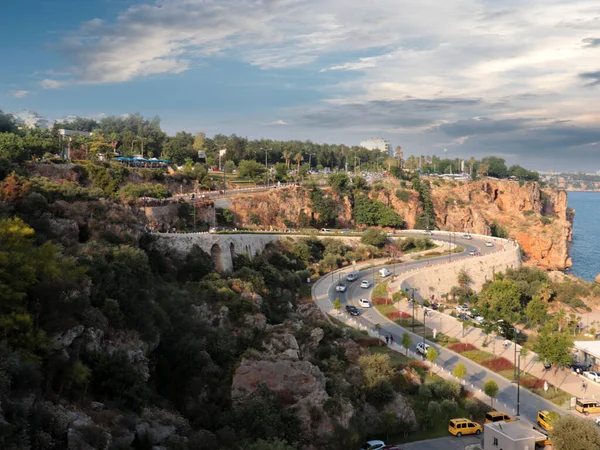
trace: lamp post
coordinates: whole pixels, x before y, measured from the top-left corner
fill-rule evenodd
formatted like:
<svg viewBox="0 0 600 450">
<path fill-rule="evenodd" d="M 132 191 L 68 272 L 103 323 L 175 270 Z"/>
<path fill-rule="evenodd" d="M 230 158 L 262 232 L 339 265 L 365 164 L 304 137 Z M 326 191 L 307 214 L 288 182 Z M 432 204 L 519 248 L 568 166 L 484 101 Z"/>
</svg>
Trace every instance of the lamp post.
<svg viewBox="0 0 600 450">
<path fill-rule="evenodd" d="M 517 382 L 517 400 L 516 417 L 520 416 L 520 359 L 521 361 L 520 355 L 521 351 L 519 351 L 518 363 Z"/>
<path fill-rule="evenodd" d="M 425 327 L 426 320 L 427 310 L 424 306 L 423 318 L 424 316 L 423 323 L 423 343 L 425 343 L 426 325 Z"/>
</svg>

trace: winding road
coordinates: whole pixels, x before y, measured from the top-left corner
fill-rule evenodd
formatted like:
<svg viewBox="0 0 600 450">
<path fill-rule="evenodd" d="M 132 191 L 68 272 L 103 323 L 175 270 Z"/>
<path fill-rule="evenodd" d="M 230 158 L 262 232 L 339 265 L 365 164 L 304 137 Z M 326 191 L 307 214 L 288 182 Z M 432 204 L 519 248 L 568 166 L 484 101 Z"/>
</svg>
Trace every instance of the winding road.
<svg viewBox="0 0 600 450">
<path fill-rule="evenodd" d="M 500 388 L 494 404 L 494 408 L 515 416 L 517 408 L 517 385 L 507 379 L 461 355 L 427 340 L 396 324 L 379 313 L 376 308 L 361 308 L 358 303 L 359 298 L 370 298 L 378 277 L 377 273 L 383 266 L 363 269 L 357 268 L 357 280 L 349 284 L 345 293 L 336 292 L 335 287 L 339 279 L 345 280 L 345 276 L 354 270 L 350 267 L 336 271 L 318 280 L 313 286 L 313 299 L 324 312 L 336 318 L 340 318 L 333 308 L 333 299 L 339 297 L 342 301 L 342 314 L 346 315 L 345 305 L 355 305 L 361 312 L 360 316 L 352 317 L 355 323 L 373 331 L 379 323 L 381 335 L 392 335 L 398 344 L 404 333 L 410 334 L 414 343 L 409 350 L 415 351 L 417 343 L 423 341 L 436 349 L 439 355 L 435 363 L 449 373 L 460 361 L 467 369 L 465 380 L 465 386 L 474 392 L 483 391 L 483 384 L 489 379 L 495 380 Z M 536 423 L 537 412 L 544 409 L 564 413 L 561 408 L 523 388 L 520 392 L 520 417 Z M 486 247 L 484 239 L 474 236 L 471 241 L 458 234 L 451 240 L 465 249 L 461 254 L 453 254 L 452 259 L 464 257 L 472 250 L 478 251 L 482 255 L 496 251 L 495 244 L 493 248 Z M 425 260 L 409 261 L 385 266 L 395 275 L 441 261 L 448 261 L 450 256 L 446 255 Z M 435 233 L 433 239 L 448 242 L 448 234 Z M 366 279 L 374 282 L 369 289 L 360 288 L 360 282 Z M 437 320 L 437 317 L 432 317 L 425 320 Z M 433 313 L 434 316 L 442 314 Z M 477 256 L 466 256 L 472 258 Z"/>
</svg>

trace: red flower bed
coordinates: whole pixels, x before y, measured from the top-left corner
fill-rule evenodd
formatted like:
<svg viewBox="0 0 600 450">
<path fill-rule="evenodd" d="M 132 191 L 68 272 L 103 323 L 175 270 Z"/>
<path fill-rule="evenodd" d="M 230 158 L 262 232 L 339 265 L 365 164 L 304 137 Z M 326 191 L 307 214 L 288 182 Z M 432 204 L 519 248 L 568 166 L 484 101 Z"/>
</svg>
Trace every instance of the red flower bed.
<svg viewBox="0 0 600 450">
<path fill-rule="evenodd" d="M 429 369 L 428 365 L 424 362 L 420 361 L 410 361 L 408 364 L 409 367 L 419 367 L 419 368 L 428 370 Z"/>
<path fill-rule="evenodd" d="M 473 350 L 477 350 L 477 346 L 476 348 L 473 344 L 466 343 L 468 344 L 462 343 L 455 343 L 448 346 L 449 349 L 455 352 L 460 353 L 467 351 Z"/>
<path fill-rule="evenodd" d="M 372 299 L 372 303 L 375 305 L 378 305 L 391 304 L 391 301 L 385 298 L 379 297 Z"/>
<path fill-rule="evenodd" d="M 498 358 L 487 360 L 482 362 L 482 365 L 496 372 L 499 372 L 505 370 L 510 370 L 514 368 L 513 364 L 509 360 L 505 358 L 501 357 L 502 358 Z"/>
<path fill-rule="evenodd" d="M 543 389 L 545 380 L 541 379 L 522 379 L 521 381 L 521 385 L 533 389 Z M 549 383 L 549 387 L 551 386 Z"/>
<path fill-rule="evenodd" d="M 393 320 L 404 318 L 404 319 L 412 317 L 411 315 L 405 312 L 401 312 L 395 311 L 393 312 L 387 313 L 386 316 L 388 319 Z"/>
</svg>

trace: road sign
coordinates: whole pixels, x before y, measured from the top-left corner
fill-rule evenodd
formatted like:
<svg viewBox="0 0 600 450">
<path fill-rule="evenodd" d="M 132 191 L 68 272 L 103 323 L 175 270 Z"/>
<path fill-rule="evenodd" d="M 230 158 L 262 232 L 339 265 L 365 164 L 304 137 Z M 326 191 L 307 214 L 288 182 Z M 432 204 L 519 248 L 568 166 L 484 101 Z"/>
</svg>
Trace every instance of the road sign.
<svg viewBox="0 0 600 450">
<path fill-rule="evenodd" d="M 547 392 L 549 387 L 547 381 L 545 381 L 544 384 L 544 391 Z"/>
</svg>

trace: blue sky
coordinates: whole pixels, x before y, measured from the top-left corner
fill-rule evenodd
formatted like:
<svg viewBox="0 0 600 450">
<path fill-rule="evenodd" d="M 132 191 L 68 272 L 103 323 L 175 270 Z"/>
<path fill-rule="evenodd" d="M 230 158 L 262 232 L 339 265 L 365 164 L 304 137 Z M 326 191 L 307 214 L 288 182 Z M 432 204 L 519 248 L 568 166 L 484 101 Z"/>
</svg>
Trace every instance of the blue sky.
<svg viewBox="0 0 600 450">
<path fill-rule="evenodd" d="M 353 145 L 371 136 L 381 136 L 415 154 L 447 154 L 464 157 L 496 154 L 510 161 L 537 168 L 600 169 L 600 2 L 588 0 L 371 0 L 85 0 L 22 0 L 4 4 L 0 24 L 4 63 L 0 68 L 0 109 L 13 112 L 29 108 L 50 119 L 73 115 L 96 117 L 139 112 L 147 116 L 159 115 L 167 132 L 182 130 L 244 135 L 251 138 L 304 139 Z"/>
</svg>

